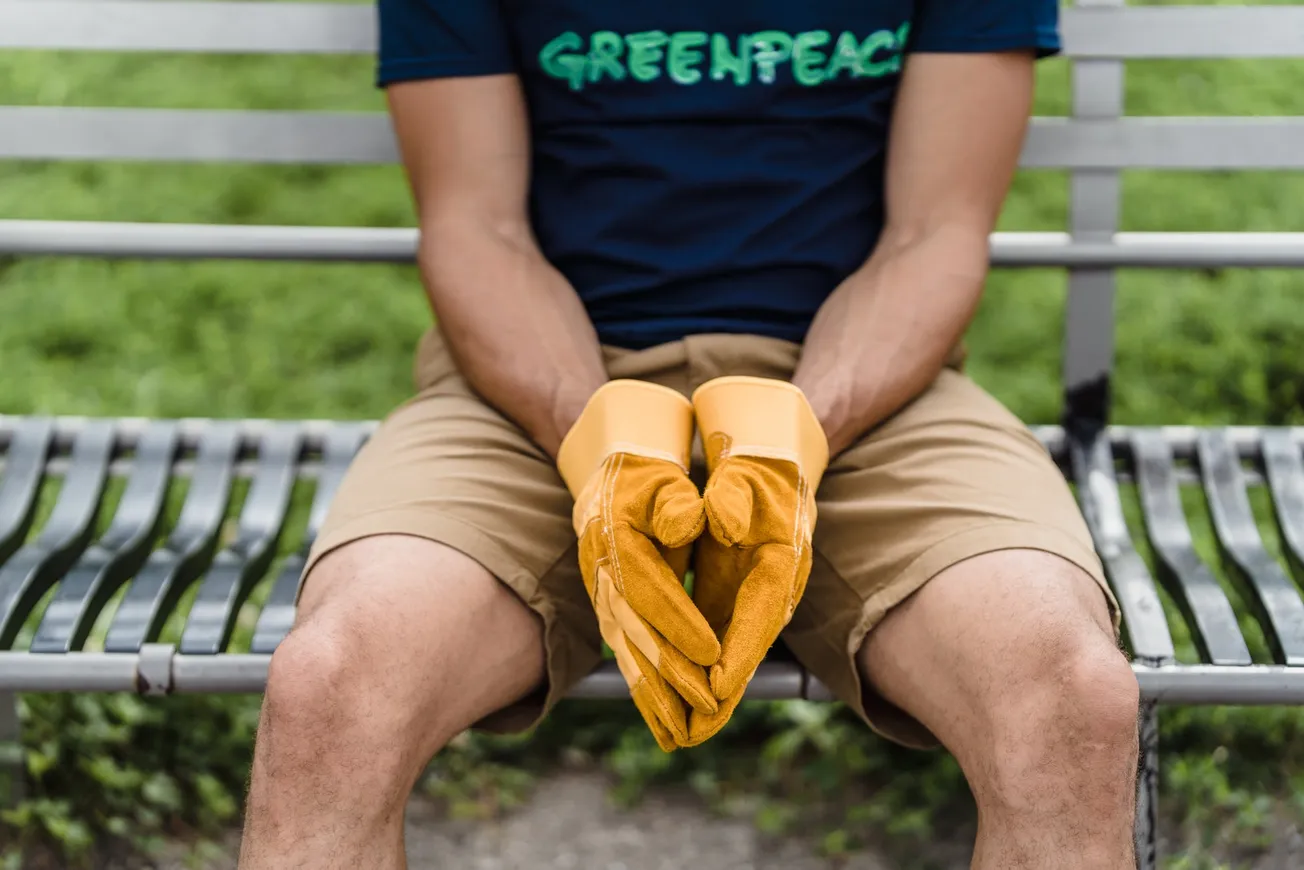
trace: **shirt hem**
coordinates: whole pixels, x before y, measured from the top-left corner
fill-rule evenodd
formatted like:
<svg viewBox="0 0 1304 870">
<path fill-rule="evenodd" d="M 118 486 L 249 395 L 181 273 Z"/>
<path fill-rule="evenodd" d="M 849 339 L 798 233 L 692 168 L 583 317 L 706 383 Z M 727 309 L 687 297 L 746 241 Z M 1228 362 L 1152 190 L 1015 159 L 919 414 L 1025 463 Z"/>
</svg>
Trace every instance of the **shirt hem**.
<svg viewBox="0 0 1304 870">
<path fill-rule="evenodd" d="M 442 59 L 419 59 L 382 62 L 377 68 L 376 83 L 378 88 L 404 81 L 439 78 L 468 77 L 515 73 L 513 67 L 509 64 L 482 58 L 446 58 Z"/>
<path fill-rule="evenodd" d="M 1039 58 L 1056 55 L 1062 51 L 1061 41 L 1056 34 L 1021 31 L 1016 33 L 986 35 L 978 37 L 960 37 L 943 39 L 910 46 L 909 53 L 975 53 L 1024 49 L 1034 50 Z"/>
</svg>

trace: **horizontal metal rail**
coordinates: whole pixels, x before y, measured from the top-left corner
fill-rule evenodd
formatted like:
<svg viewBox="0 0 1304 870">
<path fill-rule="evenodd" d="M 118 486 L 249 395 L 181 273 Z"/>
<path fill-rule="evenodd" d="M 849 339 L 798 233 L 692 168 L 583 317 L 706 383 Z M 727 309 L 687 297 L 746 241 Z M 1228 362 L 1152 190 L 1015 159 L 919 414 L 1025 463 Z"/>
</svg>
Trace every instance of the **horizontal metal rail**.
<svg viewBox="0 0 1304 870">
<path fill-rule="evenodd" d="M 0 48 L 229 53 L 371 53 L 376 49 L 377 33 L 374 10 L 366 4 L 255 2 L 159 2 L 155 0 L 40 0 L 36 2 L 0 3 Z M 1175 6 L 1106 8 L 1070 7 L 1062 11 L 1065 54 L 1075 58 L 1250 57 L 1286 57 L 1304 54 L 1304 9 L 1288 5 L 1258 6 Z"/>
<path fill-rule="evenodd" d="M 399 157 L 390 118 L 383 112 L 258 111 L 57 106 L 0 106 L 0 159 L 76 161 L 90 160 L 311 165 L 393 164 Z M 1304 168 L 1304 117 L 1127 117 L 1115 119 L 1033 117 L 1019 162 L 1025 168 L 1080 169 L 1259 170 Z"/>
<path fill-rule="evenodd" d="M 238 427 L 241 460 L 256 456 L 262 439 L 277 425 L 278 421 L 257 419 L 226 421 L 192 418 L 177 421 L 179 447 L 183 454 L 197 450 L 204 433 L 218 423 L 230 423 Z M 1150 429 L 1163 437 L 1176 459 L 1189 460 L 1195 458 L 1201 428 L 1196 426 L 1161 426 Z M 80 433 L 98 418 L 62 416 L 53 418 L 52 454 L 68 454 Z M 1249 426 L 1231 426 L 1220 429 L 1241 458 L 1253 458 L 1258 455 L 1265 427 Z M 143 434 L 154 421 L 146 418 L 116 418 L 114 422 L 115 446 L 118 455 L 133 451 Z M 322 451 L 327 437 L 341 423 L 325 420 L 300 421 L 305 452 L 317 455 Z M 1052 453 L 1062 453 L 1066 435 L 1061 426 L 1035 425 L 1030 429 Z M 1112 451 L 1119 458 L 1130 458 L 1132 427 L 1113 426 L 1108 431 Z M 0 415 L 0 451 L 8 450 L 14 432 L 24 417 Z M 1292 427 L 1281 430 L 1291 442 L 1304 449 L 1304 427 Z M 369 433 L 379 424 L 372 421 L 357 424 Z"/>
<path fill-rule="evenodd" d="M 144 694 L 227 693 L 259 693 L 265 690 L 270 654 L 182 655 L 169 644 L 152 644 L 141 653 L 75 653 L 70 655 L 0 652 L 0 691 L 39 692 L 132 692 Z M 1175 665 L 1160 667 L 1133 666 L 1143 698 L 1163 704 L 1184 705 L 1304 705 L 1304 668 L 1261 665 L 1241 666 Z M 782 662 L 765 662 L 748 687 L 746 698 L 753 700 L 807 699 L 832 700 L 832 693 L 797 664 Z M 575 687 L 569 697 L 588 699 L 612 699 L 628 696 L 627 686 L 614 663 L 607 661 Z"/>
<path fill-rule="evenodd" d="M 220 259 L 384 263 L 412 263 L 415 259 L 419 232 L 411 228 L 260 226 L 34 220 L 0 220 L 0 254 L 155 259 Z M 1111 240 L 1084 242 L 1058 232 L 998 232 L 991 235 L 991 261 L 1001 267 L 1124 268 L 1304 268 L 1304 233 L 1276 232 L 1246 233 L 1175 233 L 1145 232 L 1117 233 Z"/>
</svg>

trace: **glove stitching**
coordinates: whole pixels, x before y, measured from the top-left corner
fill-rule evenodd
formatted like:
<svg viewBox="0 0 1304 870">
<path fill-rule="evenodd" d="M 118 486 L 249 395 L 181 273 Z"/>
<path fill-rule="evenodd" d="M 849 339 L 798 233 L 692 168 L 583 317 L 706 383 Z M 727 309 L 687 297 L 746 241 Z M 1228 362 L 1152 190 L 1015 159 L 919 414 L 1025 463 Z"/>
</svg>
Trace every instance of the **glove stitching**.
<svg viewBox="0 0 1304 870">
<path fill-rule="evenodd" d="M 622 458 L 626 453 L 642 457 L 667 461 L 686 472 L 687 470 L 684 465 L 682 455 L 670 451 L 660 450 L 629 442 L 616 442 L 609 446 L 607 456 L 618 456 Z"/>
<path fill-rule="evenodd" d="M 617 454 L 615 466 L 610 466 L 609 485 L 604 485 L 604 489 L 602 505 L 603 517 L 603 533 L 607 541 L 608 551 L 615 569 L 614 583 L 617 592 L 624 596 L 624 587 L 621 563 L 616 551 L 616 542 L 613 515 L 614 494 L 617 480 L 623 464 L 624 454 Z"/>
<path fill-rule="evenodd" d="M 729 448 L 733 455 L 746 456 L 767 459 L 773 459 L 791 462 L 800 468 L 800 463 L 797 451 L 787 448 L 783 448 L 767 445 L 735 444 Z"/>
<path fill-rule="evenodd" d="M 606 556 L 601 556 L 594 561 L 594 590 L 592 595 L 592 599 L 595 606 L 599 606 L 599 585 L 601 581 L 602 573 L 600 569 L 605 565 L 610 564 L 610 559 Z"/>
<path fill-rule="evenodd" d="M 794 572 L 790 587 L 790 594 L 784 624 L 789 622 L 798 602 L 798 594 L 797 585 L 800 574 L 802 558 L 806 544 L 806 529 L 809 516 L 808 500 L 809 488 L 809 480 L 798 465 L 798 509 L 795 517 L 793 530 Z"/>
<path fill-rule="evenodd" d="M 599 515 L 590 521 L 585 527 L 586 531 L 594 522 L 605 523 L 606 512 L 605 500 L 608 484 L 612 474 L 612 465 L 608 463 L 604 465 L 603 479 L 595 498 L 599 503 Z M 600 593 L 600 587 L 603 572 L 595 569 L 605 563 L 610 564 L 614 562 L 613 554 L 609 543 L 606 553 L 595 560 L 595 567 L 593 587 L 593 601 L 596 607 L 602 599 Z M 606 538 L 604 529 L 601 535 Z"/>
<path fill-rule="evenodd" d="M 613 514 L 614 495 L 617 480 L 623 464 L 624 454 L 618 454 L 614 465 L 608 461 L 600 490 L 601 498 L 601 533 L 607 544 L 607 553 L 595 559 L 595 569 L 603 565 L 614 566 L 614 572 L 608 571 L 615 593 L 624 597 L 620 561 L 616 554 Z M 648 677 L 641 669 L 638 678 L 630 687 L 631 698 L 641 691 L 645 698 L 650 698 L 660 724 L 672 735 L 672 739 L 687 739 L 687 731 L 681 732 L 672 725 L 673 718 L 663 699 L 654 691 L 650 690 Z M 614 647 L 613 641 L 625 644 L 627 648 L 634 645 L 617 620 L 614 624 L 620 637 L 607 640 Z M 603 572 L 595 570 L 594 587 L 594 602 L 596 606 L 600 599 L 598 592 Z"/>
</svg>

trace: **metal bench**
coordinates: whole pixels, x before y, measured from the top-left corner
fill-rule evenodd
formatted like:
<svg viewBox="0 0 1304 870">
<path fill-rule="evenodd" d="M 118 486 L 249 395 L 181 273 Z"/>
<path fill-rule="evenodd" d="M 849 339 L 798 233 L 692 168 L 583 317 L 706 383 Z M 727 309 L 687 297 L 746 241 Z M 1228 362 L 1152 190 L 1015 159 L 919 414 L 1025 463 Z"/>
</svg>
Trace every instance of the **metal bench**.
<svg viewBox="0 0 1304 870">
<path fill-rule="evenodd" d="M 1069 233 L 996 233 L 992 259 L 998 267 L 1062 267 L 1069 271 L 1063 425 L 1036 430 L 1073 483 L 1124 612 L 1127 639 L 1144 699 L 1143 762 L 1137 837 L 1142 869 L 1156 867 L 1157 704 L 1304 704 L 1304 603 L 1290 574 L 1269 554 L 1256 526 L 1246 486 L 1265 482 L 1296 580 L 1304 581 L 1304 429 L 1131 429 L 1108 426 L 1116 268 L 1304 267 L 1304 233 L 1118 233 L 1120 174 L 1125 169 L 1304 169 L 1304 118 L 1123 118 L 1124 59 L 1154 58 L 1304 57 L 1304 7 L 1133 7 L 1084 0 L 1064 13 L 1065 46 L 1073 64 L 1072 116 L 1034 120 L 1022 165 L 1070 172 Z M 17 743 L 13 693 L 26 691 L 259 692 L 263 687 L 270 655 L 290 625 L 303 552 L 275 561 L 295 482 L 316 480 L 305 537 L 310 542 L 342 473 L 372 424 L 202 420 L 168 421 L 0 417 L 0 748 Z M 348 164 L 393 162 L 397 155 L 386 118 L 375 114 L 3 107 L 0 111 L 0 159 Z M 265 53 L 370 53 L 376 39 L 371 7 L 335 4 L 132 0 L 0 0 L 0 49 Z M 0 255 L 409 262 L 417 237 L 408 229 L 219 226 L 0 220 Z M 1194 546 L 1178 487 L 1202 485 L 1224 562 L 1271 646 L 1272 662 L 1254 662 L 1232 603 Z M 1157 587 L 1125 522 L 1119 483 L 1137 483 L 1145 528 L 1162 583 L 1188 624 L 1203 663 L 1179 664 Z M 827 691 L 790 661 L 765 664 L 750 687 L 750 697 L 828 699 Z M 233 649 L 234 626 L 255 585 L 270 586 L 247 648 Z M 626 692 L 618 673 L 602 668 L 577 687 L 576 697 L 618 697 Z M 125 488 L 104 534 L 93 535 L 108 480 L 125 479 Z M 164 529 L 164 495 L 179 478 L 190 482 L 178 521 Z M 188 590 L 195 594 L 178 641 L 160 643 L 160 633 Z M 51 515 L 32 535 L 39 492 L 52 480 L 62 480 Z M 235 481 L 252 480 L 230 535 L 223 535 Z M 83 651 L 103 610 L 120 593 L 102 640 Z"/>
</svg>

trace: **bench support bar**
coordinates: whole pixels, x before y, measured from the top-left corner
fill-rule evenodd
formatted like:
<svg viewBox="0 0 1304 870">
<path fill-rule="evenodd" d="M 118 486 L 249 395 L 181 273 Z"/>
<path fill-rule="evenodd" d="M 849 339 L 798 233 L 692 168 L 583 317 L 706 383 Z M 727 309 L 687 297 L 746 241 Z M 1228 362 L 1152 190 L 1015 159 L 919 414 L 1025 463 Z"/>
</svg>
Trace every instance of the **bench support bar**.
<svg viewBox="0 0 1304 870">
<path fill-rule="evenodd" d="M 1158 702 L 1147 699 L 1142 702 L 1139 721 L 1140 753 L 1137 788 L 1136 818 L 1134 827 L 1137 862 L 1139 870 L 1158 870 L 1158 794 L 1160 770 Z"/>
<path fill-rule="evenodd" d="M 25 795 L 25 767 L 21 741 L 20 722 L 18 714 L 16 693 L 0 691 L 0 808 L 16 807 Z"/>
</svg>

